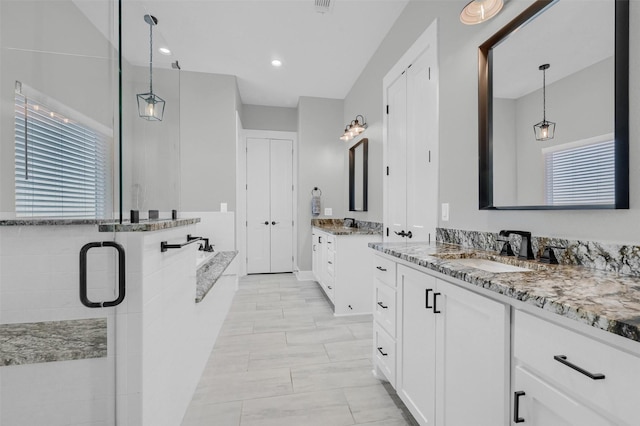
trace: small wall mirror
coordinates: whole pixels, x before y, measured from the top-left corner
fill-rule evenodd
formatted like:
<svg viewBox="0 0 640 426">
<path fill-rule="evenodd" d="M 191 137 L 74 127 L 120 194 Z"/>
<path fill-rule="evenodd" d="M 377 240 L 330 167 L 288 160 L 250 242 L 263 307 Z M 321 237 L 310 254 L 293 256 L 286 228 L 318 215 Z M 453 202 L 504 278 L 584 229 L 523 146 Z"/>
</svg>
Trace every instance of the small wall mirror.
<svg viewBox="0 0 640 426">
<path fill-rule="evenodd" d="M 628 158 L 628 7 L 628 0 L 594 0 L 587 2 L 563 0 L 538 0 L 479 47 L 479 209 L 574 209 L 629 208 Z M 554 127 L 541 130 L 543 121 Z"/>
<path fill-rule="evenodd" d="M 349 211 L 367 211 L 368 162 L 368 139 L 364 138 L 349 149 Z"/>
</svg>

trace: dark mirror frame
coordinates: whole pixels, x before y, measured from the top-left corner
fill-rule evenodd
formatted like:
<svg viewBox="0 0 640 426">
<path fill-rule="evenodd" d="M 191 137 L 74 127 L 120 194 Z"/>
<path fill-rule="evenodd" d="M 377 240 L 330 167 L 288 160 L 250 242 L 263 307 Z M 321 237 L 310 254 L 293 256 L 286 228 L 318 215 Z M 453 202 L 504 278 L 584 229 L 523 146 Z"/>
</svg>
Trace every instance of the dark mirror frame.
<svg viewBox="0 0 640 426">
<path fill-rule="evenodd" d="M 629 0 L 615 0 L 615 121 L 614 126 L 615 148 L 615 204 L 599 205 L 574 205 L 552 206 L 548 205 L 532 206 L 493 206 L 493 199 L 493 81 L 492 56 L 494 48 L 520 28 L 535 18 L 558 0 L 537 0 L 523 12 L 479 46 L 478 57 L 478 90 L 479 112 L 478 116 L 479 142 L 479 210 L 565 210 L 588 209 L 629 209 L 629 203 L 629 76 Z"/>
<path fill-rule="evenodd" d="M 368 207 L 368 138 L 364 138 L 349 149 L 349 211 L 367 211 Z M 356 153 L 356 148 L 362 144 L 363 168 L 362 209 L 358 210 L 356 208 L 356 198 L 355 200 L 356 190 L 355 186 L 356 182 L 355 175 Z"/>
</svg>

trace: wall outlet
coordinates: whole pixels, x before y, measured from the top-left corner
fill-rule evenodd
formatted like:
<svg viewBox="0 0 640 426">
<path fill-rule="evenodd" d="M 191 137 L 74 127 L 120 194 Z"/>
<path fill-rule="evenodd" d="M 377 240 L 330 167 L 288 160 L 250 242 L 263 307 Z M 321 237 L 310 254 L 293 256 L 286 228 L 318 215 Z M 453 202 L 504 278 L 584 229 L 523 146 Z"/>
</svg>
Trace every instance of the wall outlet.
<svg viewBox="0 0 640 426">
<path fill-rule="evenodd" d="M 325 208 L 324 211 L 324 215 L 327 216 L 332 216 L 332 208 Z"/>
<path fill-rule="evenodd" d="M 441 208 L 441 217 L 442 221 L 449 221 L 449 204 L 447 203 L 442 203 Z"/>
</svg>

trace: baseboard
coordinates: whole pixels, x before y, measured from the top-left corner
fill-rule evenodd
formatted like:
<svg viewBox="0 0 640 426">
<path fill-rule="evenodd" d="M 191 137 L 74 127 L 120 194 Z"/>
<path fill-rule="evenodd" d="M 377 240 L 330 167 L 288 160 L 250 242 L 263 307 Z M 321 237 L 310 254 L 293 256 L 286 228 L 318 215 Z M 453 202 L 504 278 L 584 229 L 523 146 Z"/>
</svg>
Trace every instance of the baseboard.
<svg viewBox="0 0 640 426">
<path fill-rule="evenodd" d="M 315 277 L 312 271 L 297 271 L 295 272 L 296 278 L 300 281 L 315 281 Z"/>
</svg>

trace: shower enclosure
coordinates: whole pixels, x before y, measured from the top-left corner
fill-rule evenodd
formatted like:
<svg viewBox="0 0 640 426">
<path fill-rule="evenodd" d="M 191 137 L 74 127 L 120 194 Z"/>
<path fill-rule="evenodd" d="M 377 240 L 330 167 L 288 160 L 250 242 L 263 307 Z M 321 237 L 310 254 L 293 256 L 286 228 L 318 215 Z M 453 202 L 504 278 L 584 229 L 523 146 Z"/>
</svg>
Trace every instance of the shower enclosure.
<svg viewBox="0 0 640 426">
<path fill-rule="evenodd" d="M 162 122 L 149 122 L 138 117 L 135 94 L 147 92 L 149 82 L 149 26 L 144 22 L 147 2 L 104 0 L 1 0 L 0 11 L 0 425 L 137 425 L 141 408 L 136 387 L 141 369 L 131 351 L 136 343 L 136 328 L 139 324 L 134 302 L 141 299 L 140 290 L 126 286 L 126 279 L 136 267 L 136 257 L 123 249 L 129 237 L 101 225 L 125 222 L 134 208 L 144 220 L 148 210 L 159 210 L 161 217 L 180 207 L 180 72 L 170 67 L 175 58 L 154 55 L 154 91 L 167 102 Z M 153 36 L 162 40 L 162 16 Z"/>
</svg>

